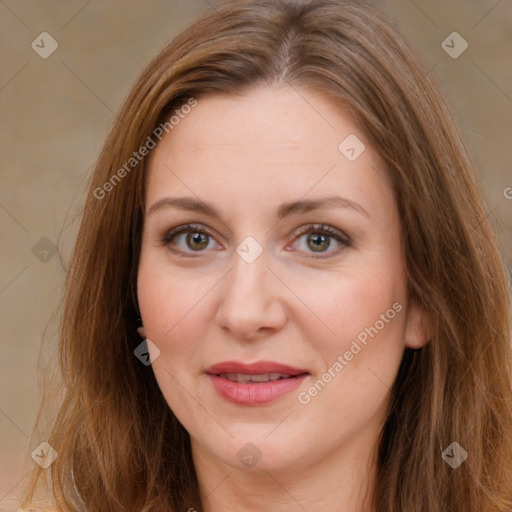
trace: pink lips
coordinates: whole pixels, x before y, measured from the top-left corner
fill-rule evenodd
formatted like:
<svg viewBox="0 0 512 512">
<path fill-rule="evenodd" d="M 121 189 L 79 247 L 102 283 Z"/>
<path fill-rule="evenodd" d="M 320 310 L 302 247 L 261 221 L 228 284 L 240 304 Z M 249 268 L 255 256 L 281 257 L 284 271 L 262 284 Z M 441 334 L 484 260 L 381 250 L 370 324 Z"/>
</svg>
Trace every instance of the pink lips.
<svg viewBox="0 0 512 512">
<path fill-rule="evenodd" d="M 304 379 L 310 373 L 306 370 L 295 368 L 290 366 L 270 361 L 261 361 L 249 364 L 232 361 L 227 361 L 212 366 L 206 371 L 216 390 L 223 398 L 233 403 L 241 405 L 256 405 L 268 403 L 282 397 L 299 386 Z M 237 382 L 230 380 L 219 374 L 264 375 L 262 374 L 284 374 L 288 377 L 277 380 L 269 380 L 265 382 Z"/>
</svg>

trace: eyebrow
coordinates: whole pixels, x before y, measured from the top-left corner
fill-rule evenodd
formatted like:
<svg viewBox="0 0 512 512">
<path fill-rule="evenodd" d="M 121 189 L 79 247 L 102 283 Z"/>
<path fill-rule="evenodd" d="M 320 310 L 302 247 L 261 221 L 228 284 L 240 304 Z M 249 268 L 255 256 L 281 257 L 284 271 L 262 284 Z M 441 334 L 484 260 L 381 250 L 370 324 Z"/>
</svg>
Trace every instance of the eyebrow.
<svg viewBox="0 0 512 512">
<path fill-rule="evenodd" d="M 276 209 L 275 217 L 279 220 L 295 214 L 304 213 L 321 209 L 338 207 L 351 209 L 369 218 L 369 213 L 358 203 L 343 197 L 337 196 L 329 196 L 311 200 L 301 200 L 283 203 Z M 165 197 L 154 202 L 148 211 L 149 215 L 164 208 L 173 207 L 182 210 L 197 212 L 213 217 L 223 218 L 215 207 L 193 197 Z"/>
</svg>

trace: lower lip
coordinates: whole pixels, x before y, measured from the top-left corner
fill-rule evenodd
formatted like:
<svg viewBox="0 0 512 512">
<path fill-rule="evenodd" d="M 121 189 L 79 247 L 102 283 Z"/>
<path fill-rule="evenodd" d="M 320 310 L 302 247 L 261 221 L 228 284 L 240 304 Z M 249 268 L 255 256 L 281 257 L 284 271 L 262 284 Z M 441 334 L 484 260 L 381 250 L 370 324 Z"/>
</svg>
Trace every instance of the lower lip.
<svg viewBox="0 0 512 512">
<path fill-rule="evenodd" d="M 286 395 L 298 387 L 308 375 L 306 373 L 299 376 L 260 383 L 244 383 L 234 382 L 219 376 L 210 374 L 209 376 L 217 392 L 225 399 L 236 404 L 250 406 L 264 404 L 274 401 Z"/>
</svg>

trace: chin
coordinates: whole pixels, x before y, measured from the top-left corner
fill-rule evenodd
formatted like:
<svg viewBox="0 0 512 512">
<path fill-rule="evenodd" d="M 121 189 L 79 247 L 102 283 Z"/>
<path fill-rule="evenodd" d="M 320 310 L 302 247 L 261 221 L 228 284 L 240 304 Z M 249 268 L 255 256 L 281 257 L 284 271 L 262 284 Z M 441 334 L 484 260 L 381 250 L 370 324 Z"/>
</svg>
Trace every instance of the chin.
<svg viewBox="0 0 512 512">
<path fill-rule="evenodd" d="M 284 430 L 277 436 L 275 432 L 269 435 L 270 429 L 255 425 L 251 425 L 245 429 L 239 428 L 239 433 L 219 450 L 220 443 L 213 446 L 207 446 L 208 450 L 216 457 L 228 465 L 237 469 L 255 471 L 281 471 L 285 472 L 302 466 L 312 462 L 311 446 L 298 439 L 294 443 L 290 438 L 290 433 Z"/>
</svg>

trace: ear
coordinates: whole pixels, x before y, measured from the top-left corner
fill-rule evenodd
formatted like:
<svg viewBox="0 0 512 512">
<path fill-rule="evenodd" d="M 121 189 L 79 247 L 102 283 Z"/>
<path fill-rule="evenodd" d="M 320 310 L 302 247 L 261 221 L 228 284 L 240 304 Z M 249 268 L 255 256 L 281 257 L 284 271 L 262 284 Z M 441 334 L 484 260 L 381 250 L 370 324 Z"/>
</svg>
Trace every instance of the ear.
<svg viewBox="0 0 512 512">
<path fill-rule="evenodd" d="M 405 344 L 408 348 L 417 349 L 424 347 L 430 340 L 433 334 L 433 321 L 431 315 L 424 308 L 420 306 L 416 300 L 410 300 L 408 305 L 407 312 L 405 332 Z"/>
<path fill-rule="evenodd" d="M 140 326 L 142 327 L 138 327 L 137 330 L 138 334 L 144 339 L 146 339 L 146 332 L 144 326 Z"/>
</svg>

